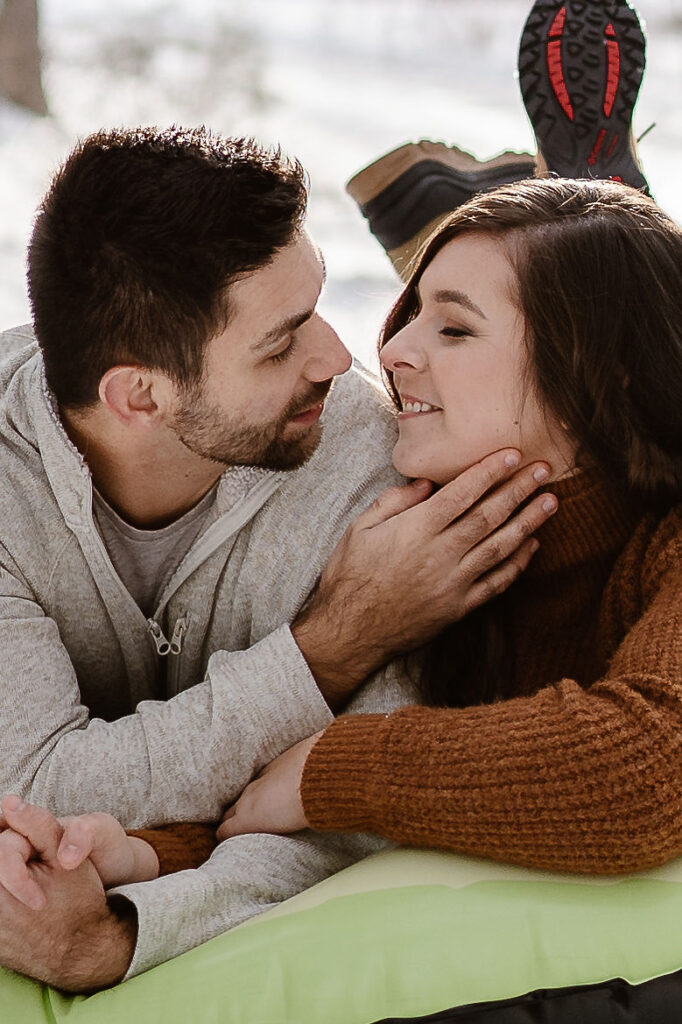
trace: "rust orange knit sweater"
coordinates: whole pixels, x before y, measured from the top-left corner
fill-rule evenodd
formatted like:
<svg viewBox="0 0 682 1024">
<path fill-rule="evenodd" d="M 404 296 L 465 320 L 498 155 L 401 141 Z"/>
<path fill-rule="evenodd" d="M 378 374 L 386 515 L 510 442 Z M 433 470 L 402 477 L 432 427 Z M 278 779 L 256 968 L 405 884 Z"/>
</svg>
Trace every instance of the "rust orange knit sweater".
<svg viewBox="0 0 682 1024">
<path fill-rule="evenodd" d="M 559 512 L 538 532 L 541 546 L 528 571 L 516 584 L 509 604 L 515 647 L 514 678 L 529 696 L 463 709 L 406 708 L 390 715 L 344 716 L 331 725 L 310 752 L 300 789 L 306 815 L 313 829 L 375 832 L 407 844 L 436 847 L 546 869 L 602 873 L 628 872 L 659 864 L 682 853 L 682 505 L 660 520 L 635 521 L 625 502 L 607 494 L 592 475 L 584 474 L 551 486 L 560 499 Z"/>
</svg>

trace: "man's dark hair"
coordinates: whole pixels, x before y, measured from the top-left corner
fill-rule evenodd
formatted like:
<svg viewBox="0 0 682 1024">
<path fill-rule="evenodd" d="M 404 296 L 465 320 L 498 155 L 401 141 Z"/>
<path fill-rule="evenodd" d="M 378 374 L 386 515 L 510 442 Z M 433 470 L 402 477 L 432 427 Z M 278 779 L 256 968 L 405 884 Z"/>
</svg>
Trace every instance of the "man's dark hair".
<svg viewBox="0 0 682 1024">
<path fill-rule="evenodd" d="M 266 265 L 277 251 L 291 242 L 302 224 L 307 200 L 307 181 L 300 163 L 284 157 L 278 149 L 266 149 L 250 139 L 225 139 L 207 130 L 139 128 L 98 132 L 79 144 L 56 175 L 38 213 L 28 253 L 28 282 L 36 335 L 44 356 L 47 380 L 60 405 L 83 408 L 97 401 L 99 380 L 112 365 L 133 364 L 163 371 L 179 384 L 191 386 L 201 379 L 205 345 L 227 325 L 229 298 L 225 289 L 238 277 Z"/>
</svg>

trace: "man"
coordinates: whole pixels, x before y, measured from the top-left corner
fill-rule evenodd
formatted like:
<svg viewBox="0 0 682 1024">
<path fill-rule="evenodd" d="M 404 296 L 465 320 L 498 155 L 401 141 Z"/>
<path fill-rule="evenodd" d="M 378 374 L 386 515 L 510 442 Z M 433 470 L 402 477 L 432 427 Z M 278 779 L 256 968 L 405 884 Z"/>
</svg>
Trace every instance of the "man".
<svg viewBox="0 0 682 1024">
<path fill-rule="evenodd" d="M 500 540 L 481 543 L 536 486 L 528 469 L 468 516 L 460 513 L 514 468 L 501 452 L 472 470 L 464 482 L 412 510 L 429 492 L 423 482 L 389 493 L 361 521 L 377 559 L 339 594 L 318 593 L 304 609 L 331 551 L 353 516 L 398 478 L 388 467 L 395 435 L 392 414 L 357 369 L 337 381 L 320 424 L 332 379 L 350 368 L 349 353 L 315 310 L 323 280 L 322 260 L 302 228 L 306 194 L 301 166 L 246 141 L 221 140 L 207 132 L 139 130 L 98 133 L 79 146 L 56 177 L 37 218 L 29 253 L 29 285 L 38 344 L 19 349 L 0 370 L 0 508 L 0 632 L 2 648 L 0 792 L 15 792 L 49 811 L 26 829 L 22 857 L 40 864 L 47 905 L 32 911 L 0 888 L 0 963 L 65 988 L 87 991 L 131 976 L 226 929 L 378 847 L 370 837 L 245 837 L 221 845 L 201 868 L 105 892 L 91 864 L 67 873 L 55 862 L 53 815 L 107 810 L 129 828 L 192 820 L 215 821 L 255 773 L 282 750 L 325 725 L 361 682 L 392 655 L 422 641 L 469 602 L 475 579 L 503 559 L 504 567 L 485 588 L 486 596 L 510 582 L 530 555 L 523 545 L 514 562 L 507 558 L 544 516 L 532 502 Z M 417 696 L 394 665 L 366 686 L 349 710 L 388 710 Z M 416 581 L 387 628 L 357 630 L 406 579 Z M 480 546 L 476 572 L 457 576 L 459 553 Z M 22 843 L 22 832 L 4 830 L 2 850 Z M 419 513 L 396 526 L 389 519 L 404 510 Z M 6 343 L 32 342 L 31 331 L 19 331 Z M 383 563 L 396 550 L 394 573 Z"/>
</svg>

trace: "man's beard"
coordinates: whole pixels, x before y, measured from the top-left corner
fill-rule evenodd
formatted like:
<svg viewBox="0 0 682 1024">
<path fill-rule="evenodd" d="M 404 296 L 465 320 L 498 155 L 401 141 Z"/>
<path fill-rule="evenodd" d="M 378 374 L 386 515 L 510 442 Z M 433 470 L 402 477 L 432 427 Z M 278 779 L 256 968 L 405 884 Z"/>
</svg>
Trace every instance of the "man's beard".
<svg viewBox="0 0 682 1024">
<path fill-rule="evenodd" d="M 308 461 L 320 443 L 322 430 L 319 420 L 294 438 L 284 439 L 284 430 L 292 417 L 323 401 L 330 390 L 331 380 L 311 386 L 308 393 L 292 400 L 277 419 L 261 424 L 244 424 L 231 421 L 223 410 L 204 401 L 202 385 L 187 389 L 181 393 L 179 406 L 171 427 L 180 441 L 195 454 L 223 465 L 239 465 L 256 466 L 275 471 L 283 471 L 297 469 Z"/>
</svg>

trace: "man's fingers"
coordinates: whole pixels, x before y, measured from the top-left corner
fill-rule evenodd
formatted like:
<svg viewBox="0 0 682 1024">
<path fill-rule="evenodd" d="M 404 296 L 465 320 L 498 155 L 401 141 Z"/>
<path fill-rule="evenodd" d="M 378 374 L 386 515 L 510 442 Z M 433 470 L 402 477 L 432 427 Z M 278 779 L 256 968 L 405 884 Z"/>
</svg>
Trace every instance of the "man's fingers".
<svg viewBox="0 0 682 1024">
<path fill-rule="evenodd" d="M 462 473 L 452 481 L 446 484 L 422 505 L 420 511 L 429 525 L 429 532 L 435 534 L 440 533 L 471 508 L 492 488 L 508 478 L 518 467 L 520 460 L 520 453 L 514 449 L 504 449 L 488 456 Z"/>
<path fill-rule="evenodd" d="M 536 530 L 540 528 L 554 513 L 559 505 L 555 496 L 551 494 L 541 494 L 498 529 L 472 548 L 459 563 L 462 569 L 472 581 L 491 571 L 512 556 Z"/>
<path fill-rule="evenodd" d="M 466 601 L 466 610 L 467 614 L 501 594 L 524 572 L 533 556 L 539 547 L 539 543 L 533 538 L 528 538 L 513 555 L 493 570 L 482 576 L 473 584 L 468 593 Z"/>
<path fill-rule="evenodd" d="M 355 521 L 354 527 L 368 529 L 376 526 L 418 504 L 428 497 L 432 490 L 432 485 L 428 480 L 418 479 L 404 486 L 397 486 L 389 488 L 380 495 Z"/>
<path fill-rule="evenodd" d="M 119 863 L 121 852 L 128 844 L 124 831 L 120 823 L 109 814 L 101 812 L 93 812 L 59 819 L 59 823 L 63 826 L 63 833 L 57 854 L 58 861 L 66 870 L 73 870 L 90 856 L 99 870 L 101 858 L 105 858 L 107 863 L 113 854 Z"/>
<path fill-rule="evenodd" d="M 8 828 L 0 836 L 0 884 L 18 900 L 29 908 L 37 910 L 43 909 L 46 903 L 44 895 L 40 888 L 29 872 L 28 863 L 35 852 L 30 842 L 22 835 Z"/>
<path fill-rule="evenodd" d="M 463 539 L 472 547 L 503 525 L 547 478 L 550 473 L 545 463 L 532 463 L 517 472 L 514 476 L 487 495 L 456 524 L 457 545 L 461 545 Z"/>
<path fill-rule="evenodd" d="M 39 855 L 47 862 L 53 863 L 56 857 L 57 850 L 62 833 L 62 828 L 54 816 L 46 810 L 24 802 L 18 796 L 10 795 L 2 799 L 1 808 L 6 820 L 11 829 L 26 837 Z"/>
<path fill-rule="evenodd" d="M 86 860 L 93 850 L 95 842 L 93 823 L 88 820 L 91 816 L 75 817 L 63 820 L 64 831 L 57 852 L 57 859 L 60 865 L 67 870 L 73 870 Z"/>
</svg>

